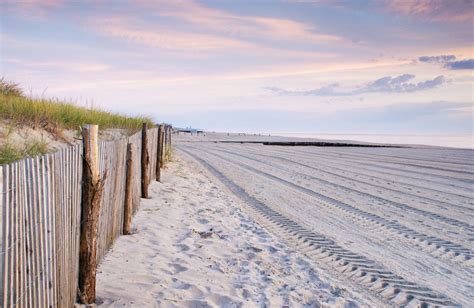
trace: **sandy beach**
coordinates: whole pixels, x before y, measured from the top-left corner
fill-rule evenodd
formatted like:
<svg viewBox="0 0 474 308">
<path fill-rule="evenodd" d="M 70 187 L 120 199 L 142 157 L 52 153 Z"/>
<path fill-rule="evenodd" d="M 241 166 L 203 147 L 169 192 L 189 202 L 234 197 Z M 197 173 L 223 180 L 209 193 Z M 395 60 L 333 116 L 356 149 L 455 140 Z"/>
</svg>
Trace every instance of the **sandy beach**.
<svg viewBox="0 0 474 308">
<path fill-rule="evenodd" d="M 141 208 L 133 220 L 133 235 L 120 237 L 99 267 L 97 279 L 98 306 L 106 307 L 299 307 L 356 307 L 362 304 L 376 304 L 379 300 L 362 297 L 356 290 L 350 290 L 336 278 L 331 278 L 312 265 L 309 259 L 263 228 L 230 193 L 210 179 L 211 175 L 195 161 L 182 154 L 177 156 L 164 172 L 163 184 L 155 182 L 150 186 L 151 200 L 142 199 Z"/>
<path fill-rule="evenodd" d="M 218 141 L 258 140 L 258 136 L 232 136 L 208 134 L 204 136 L 180 136 L 175 139 L 175 159 L 166 170 L 164 183 L 155 183 L 151 186 L 152 200 L 142 200 L 142 208 L 134 219 L 134 235 L 120 237 L 99 268 L 98 295 L 102 306 L 276 307 L 325 306 L 337 307 L 406 305 L 412 307 L 428 305 L 468 305 L 474 296 L 473 227 L 472 183 L 474 179 L 472 159 L 473 151 L 442 148 L 378 148 L 265 146 L 257 143 L 223 143 Z M 264 140 L 288 140 L 266 136 Z"/>
</svg>

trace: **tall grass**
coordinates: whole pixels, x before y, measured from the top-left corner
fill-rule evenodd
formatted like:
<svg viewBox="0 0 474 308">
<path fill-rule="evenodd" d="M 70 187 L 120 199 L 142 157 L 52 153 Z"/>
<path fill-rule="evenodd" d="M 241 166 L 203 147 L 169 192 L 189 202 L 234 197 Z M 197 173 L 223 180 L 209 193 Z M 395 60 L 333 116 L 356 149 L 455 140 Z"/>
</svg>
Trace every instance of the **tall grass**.
<svg viewBox="0 0 474 308">
<path fill-rule="evenodd" d="M 147 123 L 150 127 L 154 126 L 153 122 L 150 118 L 141 116 L 127 116 L 113 113 L 97 109 L 90 109 L 78 106 L 73 104 L 50 99 L 36 99 L 25 96 L 17 84 L 11 83 L 0 79 L 0 118 L 9 120 L 21 125 L 28 125 L 34 127 L 42 127 L 49 130 L 76 129 L 85 124 L 97 124 L 101 129 L 116 128 L 125 129 L 130 132 L 134 132 L 140 129 L 143 123 Z"/>
<path fill-rule="evenodd" d="M 39 155 L 45 155 L 48 151 L 48 144 L 44 141 L 39 141 L 36 140 L 28 142 L 23 148 L 18 148 L 20 147 L 14 145 L 9 142 L 5 142 L 0 145 L 0 165 L 5 164 L 11 163 L 25 157 L 33 157 Z"/>
</svg>

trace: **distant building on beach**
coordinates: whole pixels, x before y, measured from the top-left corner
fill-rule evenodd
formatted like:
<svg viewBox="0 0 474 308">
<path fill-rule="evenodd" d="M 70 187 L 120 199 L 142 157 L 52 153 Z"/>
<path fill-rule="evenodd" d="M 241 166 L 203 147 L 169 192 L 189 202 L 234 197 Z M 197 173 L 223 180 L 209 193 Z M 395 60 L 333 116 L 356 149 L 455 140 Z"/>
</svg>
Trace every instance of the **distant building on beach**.
<svg viewBox="0 0 474 308">
<path fill-rule="evenodd" d="M 199 129 L 188 127 L 186 128 L 174 128 L 174 131 L 178 134 L 182 133 L 185 134 L 197 135 L 205 133 L 203 129 Z"/>
</svg>

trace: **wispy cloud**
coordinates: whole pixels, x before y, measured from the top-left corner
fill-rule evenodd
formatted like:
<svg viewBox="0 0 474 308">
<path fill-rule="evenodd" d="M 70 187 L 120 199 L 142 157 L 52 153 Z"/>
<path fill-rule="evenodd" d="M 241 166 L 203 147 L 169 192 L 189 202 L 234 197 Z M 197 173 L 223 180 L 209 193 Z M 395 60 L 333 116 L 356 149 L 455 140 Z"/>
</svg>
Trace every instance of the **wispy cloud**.
<svg viewBox="0 0 474 308">
<path fill-rule="evenodd" d="M 216 19 L 221 21 L 212 28 L 213 30 L 228 29 L 226 31 L 231 34 L 239 35 L 245 37 L 264 38 L 271 39 L 297 41 L 303 41 L 309 43 L 334 42 L 342 41 L 343 39 L 338 36 L 319 33 L 317 31 L 313 26 L 300 22 L 284 19 L 253 16 L 239 16 L 222 13 L 218 19 Z M 227 23 L 232 20 L 230 29 Z M 194 21 L 191 19 L 187 19 L 187 21 Z M 215 17 L 208 16 L 208 18 L 213 18 Z"/>
<path fill-rule="evenodd" d="M 336 83 L 324 86 L 319 88 L 308 90 L 286 90 L 282 88 L 269 86 L 263 88 L 270 91 L 278 93 L 279 95 L 292 96 L 337 96 L 352 95 L 348 92 L 343 92 L 339 91 L 339 84 Z"/>
<path fill-rule="evenodd" d="M 128 12 L 111 13 L 98 19 L 92 18 L 86 23 L 100 34 L 161 49 L 191 51 L 221 51 L 225 49 L 232 52 L 251 51 L 247 54 L 259 54 L 270 51 L 272 55 L 278 55 L 279 50 L 286 54 L 290 51 L 296 52 L 293 56 L 303 54 L 315 56 L 319 53 L 312 49 L 301 49 L 297 44 L 309 45 L 314 44 L 344 44 L 345 40 L 339 36 L 319 32 L 310 24 L 289 19 L 237 14 L 227 11 L 208 7 L 190 0 L 180 1 L 158 1 L 142 0 L 135 3 L 140 10 L 135 9 Z M 147 10 L 150 18 L 143 19 L 141 14 L 135 14 L 143 9 Z M 285 45 L 280 43 L 286 41 Z"/>
<path fill-rule="evenodd" d="M 441 55 L 439 56 L 422 56 L 417 59 L 421 62 L 434 63 L 445 63 L 450 62 L 455 60 L 457 58 L 453 55 Z"/>
<path fill-rule="evenodd" d="M 14 13 L 15 15 L 30 19 L 45 19 L 50 11 L 61 6 L 65 4 L 65 0 L 7 0 L 2 0 L 0 6 L 7 12 Z"/>
<path fill-rule="evenodd" d="M 410 74 L 404 74 L 394 77 L 388 76 L 380 78 L 363 86 L 352 89 L 343 89 L 336 83 L 310 90 L 288 90 L 276 87 L 264 87 L 264 89 L 286 96 L 345 96 L 356 95 L 366 93 L 405 93 L 421 91 L 431 89 L 441 85 L 446 82 L 444 76 L 438 76 L 433 79 L 422 81 L 417 83 L 409 82 L 417 76 Z"/>
<path fill-rule="evenodd" d="M 473 69 L 474 69 L 474 59 L 466 59 L 468 60 L 463 60 L 450 62 L 445 65 L 445 67 L 446 67 L 453 70 Z"/>
<path fill-rule="evenodd" d="M 302 41 L 307 43 L 336 42 L 344 40 L 341 36 L 333 35 L 319 32 L 313 25 L 306 23 L 289 19 L 236 14 L 231 12 L 208 7 L 191 0 L 173 2 L 167 1 L 156 1 L 142 0 L 141 4 L 155 10 L 153 14 L 163 17 L 169 17 L 174 18 L 191 25 L 196 29 L 202 31 L 208 31 L 231 37 L 248 38 L 269 39 L 297 41 Z"/>
<path fill-rule="evenodd" d="M 13 6 L 20 7 L 42 8 L 49 7 L 55 7 L 60 5 L 64 3 L 64 0 L 19 0 L 21 1 L 15 0 L 2 0 L 2 4 L 9 7 L 15 7 Z"/>
<path fill-rule="evenodd" d="M 389 76 L 381 78 L 357 90 L 356 89 L 356 93 L 379 92 L 389 92 L 400 93 L 413 92 L 425 90 L 433 88 L 443 84 L 445 80 L 444 76 L 438 76 L 431 80 L 421 81 L 423 82 L 414 83 L 408 82 L 417 76 L 410 74 L 404 74 L 396 77 L 391 77 Z"/>
<path fill-rule="evenodd" d="M 330 6 L 338 8 L 351 9 L 370 9 L 387 12 L 393 14 L 416 18 L 417 20 L 430 21 L 465 22 L 473 21 L 474 7 L 471 0 L 370 0 L 364 1 L 342 0 L 335 1 L 333 0 L 287 0 L 287 2 L 300 3 L 308 3 L 321 6 Z"/>
<path fill-rule="evenodd" d="M 171 49 L 190 50 L 199 51 L 204 50 L 235 49 L 250 48 L 254 44 L 228 38 L 225 38 L 213 35 L 188 32 L 177 31 L 163 27 L 152 29 L 147 29 L 133 25 L 108 24 L 101 27 L 100 31 L 108 36 L 120 38 L 133 42 L 153 47 L 165 49 Z"/>
<path fill-rule="evenodd" d="M 474 7 L 471 0 L 452 0 L 448 1 L 444 0 L 418 0 L 414 1 L 410 0 L 375 0 L 373 1 L 383 6 L 386 11 L 393 13 L 430 21 L 466 22 L 472 21 L 474 14 Z"/>
<path fill-rule="evenodd" d="M 443 64 L 445 68 L 453 70 L 455 70 L 474 69 L 474 59 L 468 59 L 456 61 L 455 62 L 456 58 L 454 55 L 442 55 L 438 56 L 424 56 L 417 58 L 421 62 L 432 63 Z"/>
</svg>

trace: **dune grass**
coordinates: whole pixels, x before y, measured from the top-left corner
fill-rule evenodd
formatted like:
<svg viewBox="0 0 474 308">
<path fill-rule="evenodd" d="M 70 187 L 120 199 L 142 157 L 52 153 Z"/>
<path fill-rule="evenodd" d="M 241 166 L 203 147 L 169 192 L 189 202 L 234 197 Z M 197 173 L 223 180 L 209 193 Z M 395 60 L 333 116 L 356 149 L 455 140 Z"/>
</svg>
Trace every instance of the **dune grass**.
<svg viewBox="0 0 474 308">
<path fill-rule="evenodd" d="M 40 127 L 52 131 L 64 129 L 76 129 L 85 124 L 97 124 L 102 129 L 116 128 L 129 130 L 131 133 L 139 130 L 144 122 L 151 127 L 155 126 L 150 118 L 141 116 L 127 116 L 97 109 L 90 109 L 73 104 L 52 99 L 36 99 L 25 96 L 20 87 L 16 84 L 0 79 L 0 118 L 9 120 L 20 125 L 28 125 L 36 128 Z"/>
<path fill-rule="evenodd" d="M 43 141 L 33 140 L 35 141 L 28 142 L 23 148 L 19 148 L 9 142 L 6 142 L 0 145 L 0 165 L 5 164 L 11 163 L 25 157 L 33 157 L 39 155 L 45 155 L 48 151 L 48 144 Z"/>
<path fill-rule="evenodd" d="M 26 96 L 21 89 L 18 84 L 6 81 L 2 78 L 0 81 L 0 120 L 5 120 L 10 123 L 10 127 L 6 137 L 0 142 L 0 164 L 10 163 L 25 157 L 32 157 L 38 155 L 43 155 L 48 152 L 48 144 L 44 141 L 36 141 L 38 140 L 27 141 L 22 148 L 10 142 L 8 136 L 16 127 L 27 126 L 37 129 L 43 129 L 61 138 L 63 130 L 67 129 L 72 130 L 77 130 L 85 124 L 97 124 L 101 130 L 114 128 L 117 129 L 125 129 L 130 135 L 141 129 L 143 123 L 147 123 L 148 127 L 155 127 L 151 118 L 140 116 L 127 116 L 97 109 L 92 109 L 83 107 L 53 99 L 37 99 Z"/>
<path fill-rule="evenodd" d="M 15 147 L 11 144 L 7 142 L 7 143 L 2 144 L 0 147 L 0 165 L 10 163 L 20 159 L 24 156 L 22 152 L 22 151 Z"/>
</svg>

